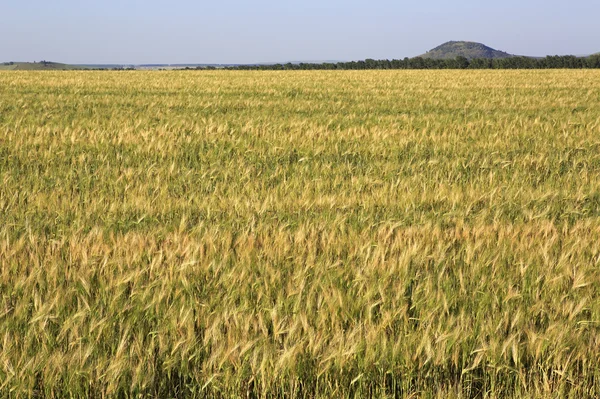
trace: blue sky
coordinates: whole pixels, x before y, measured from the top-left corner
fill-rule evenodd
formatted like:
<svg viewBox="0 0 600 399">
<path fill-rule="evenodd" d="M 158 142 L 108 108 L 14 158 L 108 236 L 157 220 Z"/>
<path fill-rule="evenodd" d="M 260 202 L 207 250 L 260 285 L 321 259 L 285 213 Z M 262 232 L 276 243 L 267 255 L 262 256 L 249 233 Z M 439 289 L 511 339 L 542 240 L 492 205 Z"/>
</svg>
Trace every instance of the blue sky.
<svg viewBox="0 0 600 399">
<path fill-rule="evenodd" d="M 71 63 L 243 63 L 307 60 L 346 60 L 400 58 L 416 56 L 448 40 L 466 40 L 482 42 L 494 48 L 516 54 L 536 55 L 559 54 L 586 54 L 600 51 L 600 0 L 504 0 L 492 2 L 478 0 L 434 1 L 350 0 L 314 0 L 294 1 L 254 0 L 250 1 L 232 0 L 201 1 L 183 0 L 162 1 L 154 0 L 45 0 L 13 1 L 3 0 L 0 9 L 0 61 L 31 61 L 43 59 Z"/>
</svg>

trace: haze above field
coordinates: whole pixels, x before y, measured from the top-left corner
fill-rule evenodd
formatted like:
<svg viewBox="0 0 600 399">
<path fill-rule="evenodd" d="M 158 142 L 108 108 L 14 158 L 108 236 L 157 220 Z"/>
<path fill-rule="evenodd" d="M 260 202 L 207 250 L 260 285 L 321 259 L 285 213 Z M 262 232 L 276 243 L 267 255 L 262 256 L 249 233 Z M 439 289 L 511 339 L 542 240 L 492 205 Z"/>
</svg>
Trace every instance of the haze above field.
<svg viewBox="0 0 600 399">
<path fill-rule="evenodd" d="M 369 2 L 356 0 L 323 2 L 315 0 L 294 3 L 265 0 L 246 2 L 235 0 L 208 3 L 183 0 L 168 3 L 156 0 L 81 2 L 73 0 L 58 0 L 54 2 L 32 0 L 28 2 L 8 2 L 3 5 L 3 22 L 0 26 L 0 61 L 23 61 L 56 60 L 70 64 L 231 63 L 283 62 L 293 60 L 336 60 L 385 59 L 413 57 L 449 40 L 470 40 L 515 54 L 542 56 L 550 54 L 588 54 L 598 51 L 597 17 L 600 13 L 600 3 L 594 0 L 584 0 L 572 2 L 534 0 L 526 2 L 511 0 L 489 4 L 473 0 L 446 2 L 439 0 L 418 3 L 383 0 Z"/>
</svg>

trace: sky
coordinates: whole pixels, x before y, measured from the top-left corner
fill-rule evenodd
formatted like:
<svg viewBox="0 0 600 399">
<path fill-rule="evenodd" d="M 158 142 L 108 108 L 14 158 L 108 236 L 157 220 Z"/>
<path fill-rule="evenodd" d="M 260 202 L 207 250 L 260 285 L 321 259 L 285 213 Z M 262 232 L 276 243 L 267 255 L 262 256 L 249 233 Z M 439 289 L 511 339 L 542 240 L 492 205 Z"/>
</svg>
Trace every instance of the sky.
<svg viewBox="0 0 600 399">
<path fill-rule="evenodd" d="M 490 2 L 482 0 L 429 1 L 375 0 L 215 0 L 164 0 L 38 0 L 18 1 L 0 0 L 0 61 L 33 61 L 46 60 L 76 64 L 219 63 L 243 63 L 332 60 L 392 59 L 417 56 L 448 40 L 464 40 L 475 41 L 512 54 L 539 56 L 561 54 L 583 55 L 600 51 L 600 0 L 503 0 Z"/>
</svg>

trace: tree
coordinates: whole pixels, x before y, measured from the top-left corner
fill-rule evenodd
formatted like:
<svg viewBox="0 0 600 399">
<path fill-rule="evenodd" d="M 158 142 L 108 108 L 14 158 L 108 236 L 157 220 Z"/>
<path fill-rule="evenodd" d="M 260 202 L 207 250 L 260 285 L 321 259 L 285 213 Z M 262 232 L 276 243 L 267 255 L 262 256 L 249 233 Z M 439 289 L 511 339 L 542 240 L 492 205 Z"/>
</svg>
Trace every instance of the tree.
<svg viewBox="0 0 600 399">
<path fill-rule="evenodd" d="M 459 56 L 455 58 L 456 62 L 457 68 L 462 69 L 467 69 L 469 66 L 469 61 L 466 57 L 462 56 Z"/>
</svg>

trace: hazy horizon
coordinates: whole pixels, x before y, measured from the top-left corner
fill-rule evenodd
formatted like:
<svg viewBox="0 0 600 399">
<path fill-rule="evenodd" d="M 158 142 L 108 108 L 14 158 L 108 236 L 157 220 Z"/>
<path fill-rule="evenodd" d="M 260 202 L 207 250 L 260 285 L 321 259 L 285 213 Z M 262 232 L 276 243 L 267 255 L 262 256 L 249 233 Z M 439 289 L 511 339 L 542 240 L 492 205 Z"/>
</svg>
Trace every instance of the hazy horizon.
<svg viewBox="0 0 600 399">
<path fill-rule="evenodd" d="M 600 13 L 600 3 L 589 0 L 565 2 L 555 0 L 507 1 L 497 4 L 484 4 L 471 0 L 449 3 L 438 0 L 417 4 L 381 1 L 336 0 L 325 2 L 313 0 L 288 4 L 267 0 L 258 0 L 251 3 L 233 0 L 210 4 L 200 4 L 188 0 L 166 3 L 155 0 L 132 0 L 125 4 L 121 1 L 109 0 L 100 3 L 86 4 L 73 0 L 58 0 L 51 3 L 33 0 L 25 4 L 14 2 L 3 5 L 4 21 L 0 26 L 0 61 L 38 61 L 42 59 L 73 64 L 240 64 L 297 61 L 384 59 L 414 57 L 450 40 L 476 41 L 512 54 L 536 56 L 597 53 L 600 49 L 600 31 L 595 20 Z"/>
</svg>

